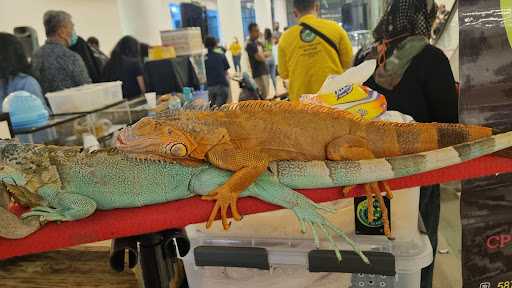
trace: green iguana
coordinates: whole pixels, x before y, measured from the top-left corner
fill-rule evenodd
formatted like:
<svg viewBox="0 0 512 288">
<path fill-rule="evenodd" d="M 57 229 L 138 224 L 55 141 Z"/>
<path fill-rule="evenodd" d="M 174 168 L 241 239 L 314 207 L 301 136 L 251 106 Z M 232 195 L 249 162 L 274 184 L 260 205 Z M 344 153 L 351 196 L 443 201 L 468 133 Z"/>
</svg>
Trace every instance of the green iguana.
<svg viewBox="0 0 512 288">
<path fill-rule="evenodd" d="M 0 141 L 0 182 L 13 198 L 24 206 L 32 207 L 31 211 L 23 215 L 21 220 L 6 210 L 9 199 L 0 192 L 0 237 L 15 239 L 24 237 L 36 231 L 45 221 L 71 221 L 89 217 L 96 209 L 105 210 L 135 207 L 183 199 L 197 195 L 206 195 L 227 181 L 233 173 L 204 164 L 193 166 L 134 159 L 113 150 L 102 150 L 89 154 L 76 147 L 61 147 L 37 145 L 23 145 Z M 242 193 L 242 197 L 251 196 L 293 210 L 304 228 L 306 223 L 324 232 L 338 256 L 338 251 L 329 233 L 333 232 L 347 241 L 360 253 L 356 245 L 339 229 L 326 220 L 317 210 L 326 209 L 289 188 L 328 188 L 387 180 L 442 168 L 505 149 L 512 146 L 512 131 L 474 142 L 418 154 L 385 159 L 334 162 L 328 161 L 283 161 L 271 163 L 270 170 L 262 175 Z"/>
<path fill-rule="evenodd" d="M 204 164 L 193 167 L 172 163 L 132 159 L 112 149 L 87 153 L 78 147 L 64 147 L 37 145 L 26 145 L 1 142 L 0 147 L 0 181 L 4 194 L 0 194 L 0 237 L 11 239 L 23 238 L 38 230 L 46 221 L 72 221 L 88 217 L 97 210 L 109 210 L 119 208 L 131 208 L 184 199 L 198 195 L 206 195 L 229 179 L 232 173 Z M 291 209 L 299 219 L 304 232 L 307 223 L 314 230 L 319 229 L 324 232 L 340 261 L 341 255 L 331 236 L 332 232 L 346 240 L 366 263 L 368 260 L 353 241 L 345 235 L 343 231 L 330 223 L 318 212 L 322 210 L 335 212 L 331 209 L 317 204 L 280 183 L 269 173 L 262 176 L 242 194 L 243 197 L 250 196 Z M 6 194 L 22 205 L 33 208 L 19 219 L 7 211 L 9 200 Z M 316 244 L 320 243 L 314 231 Z"/>
<path fill-rule="evenodd" d="M 209 227 L 219 211 L 225 211 L 230 207 L 234 219 L 241 220 L 236 204 L 238 195 L 253 183 L 268 167 L 270 161 L 289 160 L 305 161 L 320 160 L 357 160 L 399 156 L 429 151 L 491 136 L 493 131 L 488 128 L 455 124 L 407 124 L 365 120 L 349 112 L 316 105 L 284 102 L 247 101 L 239 104 L 227 105 L 217 110 L 204 112 L 192 111 L 177 111 L 166 117 L 143 119 L 131 127 L 124 129 L 118 138 L 116 146 L 122 151 L 139 159 L 151 159 L 187 162 L 204 160 L 219 168 L 235 172 L 227 182 L 202 199 L 217 201 L 207 224 Z M 364 185 L 369 203 L 369 221 L 373 220 L 373 196 L 377 198 L 382 208 L 385 235 L 390 236 L 390 232 L 388 217 L 381 191 L 385 191 L 390 198 L 392 193 L 386 183 L 372 183 Z M 225 213 L 221 213 L 224 229 L 230 228 Z"/>
</svg>

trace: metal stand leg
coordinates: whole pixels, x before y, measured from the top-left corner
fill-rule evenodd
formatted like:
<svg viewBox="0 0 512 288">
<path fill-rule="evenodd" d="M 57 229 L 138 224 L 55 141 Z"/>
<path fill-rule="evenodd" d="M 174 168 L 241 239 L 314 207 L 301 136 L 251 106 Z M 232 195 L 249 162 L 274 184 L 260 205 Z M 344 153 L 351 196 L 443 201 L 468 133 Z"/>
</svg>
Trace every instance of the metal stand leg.
<svg viewBox="0 0 512 288">
<path fill-rule="evenodd" d="M 190 247 L 188 240 L 183 232 L 179 230 L 171 230 L 161 232 L 132 237 L 113 240 L 111 257 L 110 258 L 111 267 L 115 270 L 120 272 L 124 270 L 127 251 L 129 256 L 128 266 L 132 268 L 138 263 L 141 272 L 140 283 L 141 287 L 148 288 L 181 288 L 184 281 L 184 274 L 181 262 L 177 257 L 178 250 L 182 257 L 187 253 Z M 175 242 L 178 244 L 176 248 Z"/>
<path fill-rule="evenodd" d="M 162 237 L 157 234 L 151 234 L 149 235 L 145 235 L 141 237 L 139 247 L 140 263 L 144 283 L 144 287 L 168 287 L 171 276 L 168 268 L 169 266 L 168 259 L 164 257 L 164 252 L 162 249 Z"/>
</svg>

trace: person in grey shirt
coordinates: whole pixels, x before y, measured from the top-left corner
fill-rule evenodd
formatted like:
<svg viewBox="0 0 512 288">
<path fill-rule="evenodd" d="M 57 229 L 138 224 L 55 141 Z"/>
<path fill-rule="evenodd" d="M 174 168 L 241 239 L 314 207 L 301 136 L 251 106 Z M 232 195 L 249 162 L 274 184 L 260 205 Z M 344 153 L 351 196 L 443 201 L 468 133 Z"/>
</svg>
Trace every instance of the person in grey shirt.
<svg viewBox="0 0 512 288">
<path fill-rule="evenodd" d="M 72 21 L 71 15 L 63 11 L 54 11 L 50 10 L 45 13 L 43 18 L 47 39 L 46 43 L 33 54 L 32 61 L 33 73 L 40 83 L 44 93 L 53 92 L 86 84 L 91 83 L 86 67 L 81 57 L 67 48 L 77 42 L 77 36 L 74 30 L 74 25 Z"/>
</svg>

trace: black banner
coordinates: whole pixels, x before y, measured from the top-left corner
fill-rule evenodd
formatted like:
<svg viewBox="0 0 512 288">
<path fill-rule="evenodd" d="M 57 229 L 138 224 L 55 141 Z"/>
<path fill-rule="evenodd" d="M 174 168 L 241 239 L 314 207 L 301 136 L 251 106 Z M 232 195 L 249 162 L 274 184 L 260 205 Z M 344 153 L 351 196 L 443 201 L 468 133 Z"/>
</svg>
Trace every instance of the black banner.
<svg viewBox="0 0 512 288">
<path fill-rule="evenodd" d="M 460 0 L 459 5 L 461 93 L 460 104 L 460 118 L 462 123 L 484 125 L 493 128 L 500 132 L 512 130 L 512 48 L 508 31 L 511 31 L 512 0 Z M 508 174 L 462 182 L 461 212 L 463 233 L 462 248 L 463 281 L 466 288 L 512 288 L 512 175 Z"/>
</svg>

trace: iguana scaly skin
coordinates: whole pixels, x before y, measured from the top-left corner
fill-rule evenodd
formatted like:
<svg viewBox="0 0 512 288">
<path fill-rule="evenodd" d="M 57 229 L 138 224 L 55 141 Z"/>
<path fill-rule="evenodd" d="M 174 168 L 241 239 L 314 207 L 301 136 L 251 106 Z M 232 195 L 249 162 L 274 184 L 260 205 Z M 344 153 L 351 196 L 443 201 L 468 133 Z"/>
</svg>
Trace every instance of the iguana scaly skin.
<svg viewBox="0 0 512 288">
<path fill-rule="evenodd" d="M 85 218 L 98 209 L 130 208 L 187 198 L 196 195 L 205 195 L 229 179 L 233 173 L 204 164 L 189 167 L 174 163 L 164 163 L 132 159 L 121 153 L 110 150 L 99 151 L 91 154 L 82 152 L 80 148 L 14 144 L 0 141 L 0 188 L 7 188 L 12 197 L 22 204 L 34 208 L 20 220 L 6 210 L 9 200 L 4 190 L 0 190 L 0 237 L 16 239 L 24 237 L 39 229 L 39 221 L 70 221 Z M 271 171 L 264 174 L 240 196 L 253 196 L 268 202 L 288 208 L 295 212 L 303 227 L 308 224 L 324 231 L 328 229 L 349 242 L 355 250 L 360 252 L 352 241 L 340 230 L 324 219 L 317 211 L 324 208 L 289 188 L 327 188 L 379 181 L 417 174 L 456 164 L 505 149 L 512 146 L 512 131 L 474 142 L 419 154 L 383 159 L 333 162 L 329 161 L 283 161 L 271 163 Z M 335 244 L 331 241 L 333 248 L 339 254 Z"/>
<path fill-rule="evenodd" d="M 225 184 L 213 191 L 204 199 L 217 201 L 209 219 L 208 226 L 212 223 L 218 212 L 230 208 L 236 221 L 241 218 L 236 207 L 237 196 L 254 182 L 267 168 L 271 161 L 286 160 L 299 160 L 303 161 L 320 160 L 357 160 L 399 156 L 429 151 L 491 136 L 493 131 L 488 128 L 455 124 L 406 124 L 365 120 L 349 112 L 316 105 L 284 102 L 248 101 L 238 104 L 224 106 L 216 111 L 202 112 L 193 111 L 175 112 L 169 116 L 152 119 L 146 118 L 123 131 L 119 137 L 116 145 L 120 150 L 138 158 L 188 162 L 204 160 L 219 168 L 236 172 Z M 378 183 L 369 183 L 364 186 L 369 200 L 369 217 L 371 222 L 373 215 L 373 195 L 379 200 L 383 215 L 385 235 L 390 236 L 389 223 L 383 197 L 379 194 L 383 189 L 391 198 L 391 191 L 384 182 L 380 188 Z M 227 219 L 222 215 L 223 225 L 226 230 L 229 226 Z"/>
<path fill-rule="evenodd" d="M 220 186 L 230 178 L 231 172 L 218 169 L 206 164 L 191 166 L 185 166 L 175 163 L 166 163 L 133 159 L 113 150 L 98 151 L 91 154 L 82 152 L 80 148 L 2 143 L 0 147 L 0 183 L 18 203 L 33 208 L 22 216 L 22 221 L 6 210 L 7 206 L 5 196 L 0 197 L 0 237 L 12 239 L 23 238 L 35 231 L 47 221 L 69 221 L 81 219 L 89 216 L 96 210 L 109 210 L 119 208 L 131 208 L 183 199 L 198 195 L 204 195 Z M 332 240 L 331 232 L 345 239 L 366 262 L 369 262 L 354 242 L 339 229 L 330 223 L 320 214 L 319 210 L 333 211 L 331 209 L 318 205 L 302 195 L 281 184 L 269 174 L 262 176 L 242 193 L 242 197 L 251 196 L 292 210 L 305 228 L 307 222 L 314 229 L 319 229 L 325 233 L 340 260 L 341 254 Z"/>
</svg>

